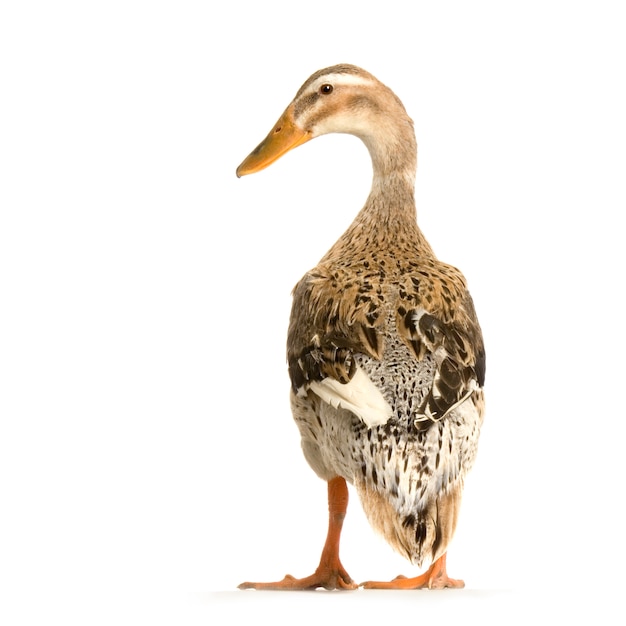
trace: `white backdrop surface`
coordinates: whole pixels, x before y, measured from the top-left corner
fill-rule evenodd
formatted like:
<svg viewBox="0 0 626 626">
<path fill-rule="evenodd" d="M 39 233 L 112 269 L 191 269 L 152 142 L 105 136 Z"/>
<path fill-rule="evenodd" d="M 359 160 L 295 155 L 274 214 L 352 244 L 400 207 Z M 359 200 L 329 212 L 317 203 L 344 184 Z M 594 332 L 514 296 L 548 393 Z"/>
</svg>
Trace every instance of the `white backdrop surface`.
<svg viewBox="0 0 626 626">
<path fill-rule="evenodd" d="M 570 614 L 619 623 L 620 611 L 610 603 L 623 579 L 623 557 L 624 325 L 622 320 L 625 144 L 624 21 L 617 2 L 434 3 L 368 2 L 265 3 L 131 2 L 6 2 L 0 9 L 0 463 L 2 604 L 13 624 L 32 623 L 33 615 L 57 615 L 83 623 L 217 623 L 237 623 L 271 614 L 277 622 L 331 620 L 339 615 L 369 623 L 392 618 L 504 623 L 538 619 L 541 601 L 555 619 Z M 325 136 L 294 151 L 262 173 L 238 181 L 234 169 L 266 134 L 304 80 L 316 69 L 342 62 L 360 65 L 393 88 L 413 118 L 420 152 L 416 192 L 419 222 L 440 258 L 462 268 L 470 284 L 486 340 L 488 409 L 478 460 L 467 486 L 459 528 L 448 557 L 449 572 L 468 584 L 461 593 L 266 594 L 234 591 L 239 581 L 308 575 L 317 562 L 326 530 L 325 486 L 306 465 L 289 411 L 284 351 L 291 288 L 341 234 L 365 201 L 372 173 L 366 148 L 352 136 Z M 417 573 L 370 531 L 353 491 L 342 543 L 343 562 L 357 581 Z"/>
</svg>

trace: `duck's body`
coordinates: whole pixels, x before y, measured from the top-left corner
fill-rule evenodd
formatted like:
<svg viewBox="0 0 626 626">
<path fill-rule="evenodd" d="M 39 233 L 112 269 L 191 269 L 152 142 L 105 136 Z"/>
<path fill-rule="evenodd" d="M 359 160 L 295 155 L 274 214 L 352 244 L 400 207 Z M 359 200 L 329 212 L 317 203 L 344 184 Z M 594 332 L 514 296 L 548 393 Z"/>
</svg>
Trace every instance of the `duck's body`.
<svg viewBox="0 0 626 626">
<path fill-rule="evenodd" d="M 317 72 L 306 82 L 266 140 L 241 165 L 238 174 L 255 172 L 305 140 L 329 132 L 349 132 L 362 138 L 372 154 L 374 177 L 371 195 L 353 223 L 320 262 L 295 287 L 287 346 L 293 414 L 300 430 L 305 457 L 317 474 L 329 483 L 330 527 L 320 566 L 314 575 L 300 580 L 289 577 L 276 583 L 245 583 L 256 588 L 350 587 L 354 586 L 338 559 L 339 534 L 347 500 L 345 480 L 355 485 L 369 521 L 397 551 L 419 566 L 425 559 L 434 562 L 426 576 L 367 586 L 461 586 L 445 574 L 445 554 L 456 524 L 464 478 L 473 463 L 483 414 L 484 351 L 481 333 L 464 278 L 458 270 L 437 260 L 417 224 L 414 197 L 416 146 L 411 121 L 397 97 L 370 74 L 353 66 L 341 65 Z"/>
</svg>

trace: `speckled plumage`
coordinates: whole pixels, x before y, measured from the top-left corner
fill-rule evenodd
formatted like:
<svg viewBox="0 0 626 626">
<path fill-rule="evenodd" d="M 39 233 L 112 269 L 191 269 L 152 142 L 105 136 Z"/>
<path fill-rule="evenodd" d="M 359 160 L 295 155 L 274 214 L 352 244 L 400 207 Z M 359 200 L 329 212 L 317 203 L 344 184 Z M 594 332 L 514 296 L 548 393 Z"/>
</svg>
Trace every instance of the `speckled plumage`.
<svg viewBox="0 0 626 626">
<path fill-rule="evenodd" d="M 450 412 L 444 419 L 427 418 L 425 409 L 431 401 L 441 415 L 470 389 L 469 380 L 479 381 L 476 369 L 483 369 L 484 350 L 472 303 L 460 272 L 437 261 L 412 222 L 399 220 L 397 230 L 386 232 L 382 244 L 378 239 L 377 220 L 371 220 L 371 229 L 359 228 L 360 250 L 352 227 L 335 247 L 295 288 L 287 350 L 292 382 L 292 412 L 301 432 L 304 455 L 317 474 L 326 480 L 338 474 L 355 485 L 371 524 L 402 554 L 420 566 L 424 560 L 434 560 L 444 552 L 455 527 L 464 476 L 473 463 L 482 417 L 482 391 L 474 388 L 468 400 Z M 369 428 L 351 412 L 331 406 L 306 388 L 309 381 L 329 376 L 341 381 L 349 380 L 358 366 L 365 372 L 391 407 L 391 416 L 385 424 Z M 457 374 L 452 381 L 452 399 L 432 398 L 434 378 L 448 361 Z M 430 318 L 429 326 L 420 328 L 416 311 Z M 437 351 L 448 346 L 445 357 L 437 357 Z M 446 515 L 436 512 L 444 505 Z"/>
<path fill-rule="evenodd" d="M 306 140 L 328 132 L 347 132 L 361 137 L 372 155 L 374 177 L 371 194 L 352 224 L 315 268 L 309 271 L 295 287 L 287 346 L 293 416 L 300 430 L 305 458 L 324 481 L 340 476 L 355 486 L 369 521 L 395 549 L 417 565 L 442 557 L 455 530 L 465 474 L 473 465 L 482 420 L 485 353 L 480 329 L 464 277 L 456 268 L 439 261 L 417 225 L 414 197 L 416 147 L 412 122 L 397 97 L 370 74 L 354 66 L 342 65 L 317 72 L 302 86 L 288 111 L 296 127 L 310 133 Z M 330 83 L 332 94 L 323 91 Z"/>
</svg>

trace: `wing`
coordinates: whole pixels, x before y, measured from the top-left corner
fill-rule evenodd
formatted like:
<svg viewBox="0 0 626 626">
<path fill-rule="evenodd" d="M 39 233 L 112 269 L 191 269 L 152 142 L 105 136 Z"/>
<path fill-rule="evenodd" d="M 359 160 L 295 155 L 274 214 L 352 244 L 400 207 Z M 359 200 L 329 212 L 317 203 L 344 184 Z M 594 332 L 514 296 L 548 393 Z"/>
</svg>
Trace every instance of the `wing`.
<svg viewBox="0 0 626 626">
<path fill-rule="evenodd" d="M 471 296 L 467 290 L 464 278 L 459 271 L 450 266 L 439 264 L 429 270 L 421 272 L 420 281 L 414 277 L 411 282 L 415 290 L 406 285 L 404 292 L 407 296 L 398 308 L 397 328 L 418 359 L 422 359 L 427 352 L 432 354 L 436 367 L 431 387 L 416 410 L 415 423 L 419 429 L 427 429 L 431 423 L 441 421 L 454 409 L 466 400 L 475 390 L 484 387 L 486 359 L 483 339 Z"/>
<path fill-rule="evenodd" d="M 355 352 L 381 359 L 383 350 L 380 309 L 384 299 L 372 297 L 371 290 L 378 291 L 367 279 L 352 281 L 341 275 L 341 269 L 331 271 L 318 267 L 303 278 L 294 288 L 292 310 L 287 345 L 287 357 L 292 388 L 295 394 L 304 395 L 310 389 L 329 404 L 351 410 L 369 427 L 386 423 L 391 415 L 391 408 L 380 391 L 356 363 Z"/>
</svg>

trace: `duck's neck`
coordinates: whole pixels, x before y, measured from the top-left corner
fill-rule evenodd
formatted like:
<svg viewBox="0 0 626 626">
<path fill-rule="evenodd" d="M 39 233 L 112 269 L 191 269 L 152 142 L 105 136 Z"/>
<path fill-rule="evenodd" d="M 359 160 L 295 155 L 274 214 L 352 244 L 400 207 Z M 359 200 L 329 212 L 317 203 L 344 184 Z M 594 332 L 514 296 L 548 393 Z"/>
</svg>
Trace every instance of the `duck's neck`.
<svg viewBox="0 0 626 626">
<path fill-rule="evenodd" d="M 377 129 L 385 132 L 378 132 L 372 136 L 365 135 L 361 137 L 369 151 L 372 160 L 373 172 L 373 192 L 380 188 L 396 187 L 410 190 L 411 197 L 413 194 L 417 161 L 417 148 L 411 121 L 407 120 L 402 126 L 393 126 L 387 129 Z"/>
<path fill-rule="evenodd" d="M 417 225 L 414 191 L 417 156 L 417 149 L 411 120 L 407 117 L 398 125 L 389 124 L 385 127 L 377 127 L 374 135 L 359 135 L 366 145 L 371 155 L 373 170 L 373 181 L 369 197 L 349 228 L 325 256 L 324 260 L 360 257 L 368 251 L 376 250 L 393 253 L 403 251 L 405 255 L 414 255 L 434 258 L 434 253 Z"/>
<path fill-rule="evenodd" d="M 365 204 L 348 229 L 327 254 L 323 260 L 335 260 L 365 257 L 369 252 L 377 250 L 394 255 L 396 253 L 424 257 L 435 257 L 432 249 L 417 224 L 414 194 L 414 157 L 411 166 L 402 167 L 401 162 L 396 169 L 380 169 L 374 160 L 374 174 L 371 192 Z"/>
<path fill-rule="evenodd" d="M 372 160 L 373 174 L 372 188 L 367 202 L 359 217 L 366 217 L 367 213 L 382 226 L 390 222 L 403 221 L 416 223 L 416 215 L 414 193 L 415 177 L 417 161 L 417 148 L 411 120 L 407 117 L 394 124 L 388 123 L 375 128 L 375 132 L 361 137 L 369 151 Z"/>
</svg>

